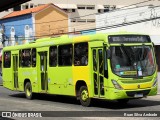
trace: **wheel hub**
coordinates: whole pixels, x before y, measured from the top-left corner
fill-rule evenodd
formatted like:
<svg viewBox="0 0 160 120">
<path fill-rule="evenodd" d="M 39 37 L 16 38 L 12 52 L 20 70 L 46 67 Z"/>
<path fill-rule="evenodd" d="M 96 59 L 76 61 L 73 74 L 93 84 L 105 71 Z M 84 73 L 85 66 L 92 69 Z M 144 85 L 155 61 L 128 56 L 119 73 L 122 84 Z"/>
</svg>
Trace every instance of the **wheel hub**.
<svg viewBox="0 0 160 120">
<path fill-rule="evenodd" d="M 82 100 L 85 101 L 88 99 L 88 92 L 85 90 L 83 90 L 81 94 Z"/>
</svg>

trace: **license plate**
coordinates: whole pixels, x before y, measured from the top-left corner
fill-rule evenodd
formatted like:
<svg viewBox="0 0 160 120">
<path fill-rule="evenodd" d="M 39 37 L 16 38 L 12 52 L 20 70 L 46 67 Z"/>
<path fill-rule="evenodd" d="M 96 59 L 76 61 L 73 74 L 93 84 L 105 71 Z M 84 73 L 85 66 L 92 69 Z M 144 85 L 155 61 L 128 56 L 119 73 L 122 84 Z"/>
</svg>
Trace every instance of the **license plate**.
<svg viewBox="0 0 160 120">
<path fill-rule="evenodd" d="M 143 97 L 143 94 L 135 94 L 134 97 L 138 98 L 139 97 Z"/>
</svg>

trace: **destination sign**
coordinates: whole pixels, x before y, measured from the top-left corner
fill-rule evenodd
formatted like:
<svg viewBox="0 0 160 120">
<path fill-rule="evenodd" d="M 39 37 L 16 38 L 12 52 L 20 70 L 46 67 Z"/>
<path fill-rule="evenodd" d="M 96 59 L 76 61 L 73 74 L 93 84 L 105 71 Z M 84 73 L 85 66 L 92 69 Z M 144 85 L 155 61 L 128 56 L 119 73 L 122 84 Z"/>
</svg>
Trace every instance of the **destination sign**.
<svg viewBox="0 0 160 120">
<path fill-rule="evenodd" d="M 145 35 L 111 35 L 109 36 L 108 37 L 109 43 L 150 43 L 151 41 L 149 36 Z"/>
</svg>

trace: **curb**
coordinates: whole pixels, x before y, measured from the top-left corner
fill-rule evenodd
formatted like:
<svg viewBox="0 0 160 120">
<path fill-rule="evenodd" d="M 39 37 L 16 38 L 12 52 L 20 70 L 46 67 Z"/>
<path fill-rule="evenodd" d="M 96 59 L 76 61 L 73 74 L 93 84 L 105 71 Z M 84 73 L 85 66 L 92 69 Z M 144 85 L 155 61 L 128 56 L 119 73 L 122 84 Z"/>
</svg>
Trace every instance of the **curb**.
<svg viewBox="0 0 160 120">
<path fill-rule="evenodd" d="M 0 84 L 0 86 L 3 86 L 3 84 Z"/>
</svg>

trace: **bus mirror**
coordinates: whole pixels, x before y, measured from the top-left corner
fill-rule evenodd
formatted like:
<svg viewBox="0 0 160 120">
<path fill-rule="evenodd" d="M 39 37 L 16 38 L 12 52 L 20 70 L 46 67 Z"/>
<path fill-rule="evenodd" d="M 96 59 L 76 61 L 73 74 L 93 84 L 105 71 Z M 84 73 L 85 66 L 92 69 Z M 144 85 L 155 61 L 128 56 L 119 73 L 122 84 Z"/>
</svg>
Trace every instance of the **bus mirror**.
<svg viewBox="0 0 160 120">
<path fill-rule="evenodd" d="M 110 59 L 111 57 L 111 53 L 110 49 L 107 49 L 107 59 Z"/>
</svg>

